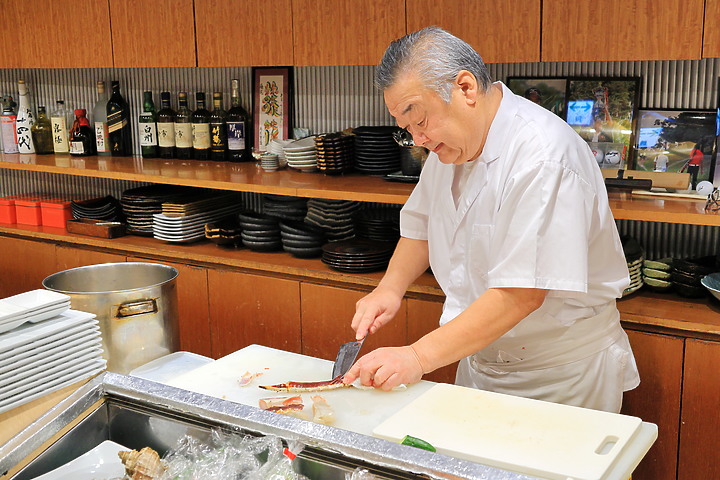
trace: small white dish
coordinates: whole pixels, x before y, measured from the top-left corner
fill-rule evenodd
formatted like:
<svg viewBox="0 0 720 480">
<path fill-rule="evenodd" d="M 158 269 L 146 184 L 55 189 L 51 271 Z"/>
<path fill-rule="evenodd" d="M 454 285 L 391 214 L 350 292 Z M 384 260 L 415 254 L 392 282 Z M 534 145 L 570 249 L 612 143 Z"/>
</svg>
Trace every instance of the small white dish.
<svg viewBox="0 0 720 480">
<path fill-rule="evenodd" d="M 4 301 L 18 306 L 25 309 L 30 310 L 38 309 L 61 303 L 68 302 L 72 299 L 69 296 L 61 293 L 42 289 L 37 289 L 5 298 Z"/>
<path fill-rule="evenodd" d="M 315 150 L 315 136 L 309 136 L 295 141 L 288 144 L 284 147 L 284 152 L 293 152 L 305 150 L 310 149 Z"/>
</svg>

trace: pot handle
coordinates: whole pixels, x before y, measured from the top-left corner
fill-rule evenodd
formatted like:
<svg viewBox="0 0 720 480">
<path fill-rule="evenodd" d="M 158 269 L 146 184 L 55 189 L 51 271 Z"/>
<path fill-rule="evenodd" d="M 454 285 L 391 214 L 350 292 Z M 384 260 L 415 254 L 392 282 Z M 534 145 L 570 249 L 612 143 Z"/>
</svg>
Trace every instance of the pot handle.
<svg viewBox="0 0 720 480">
<path fill-rule="evenodd" d="M 117 317 L 121 318 L 150 313 L 155 313 L 158 311 L 156 299 L 151 299 L 147 300 L 135 301 L 125 303 L 118 306 Z"/>
</svg>

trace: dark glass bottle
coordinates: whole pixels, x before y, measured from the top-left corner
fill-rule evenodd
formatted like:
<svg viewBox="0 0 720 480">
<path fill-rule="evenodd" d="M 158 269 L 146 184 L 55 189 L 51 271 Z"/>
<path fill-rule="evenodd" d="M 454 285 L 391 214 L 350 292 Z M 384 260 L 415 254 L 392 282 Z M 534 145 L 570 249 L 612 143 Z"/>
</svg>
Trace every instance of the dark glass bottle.
<svg viewBox="0 0 720 480">
<path fill-rule="evenodd" d="M 213 92 L 213 110 L 210 117 L 211 149 L 211 159 L 215 161 L 226 161 L 227 139 L 227 133 L 226 120 L 227 114 L 222 108 L 222 104 L 223 96 L 221 92 Z"/>
<path fill-rule="evenodd" d="M 132 142 L 130 122 L 129 107 L 127 103 L 121 94 L 118 81 L 111 81 L 112 93 L 108 101 L 107 108 L 108 137 L 110 144 L 110 150 L 112 155 L 121 156 L 128 156 L 132 155 Z"/>
<path fill-rule="evenodd" d="M 70 155 L 81 156 L 95 155 L 96 151 L 95 133 L 87 118 L 85 109 L 77 109 L 74 111 L 76 116 L 69 134 Z"/>
<path fill-rule="evenodd" d="M 139 115 L 138 124 L 142 158 L 153 158 L 157 157 L 157 140 L 156 113 L 151 91 L 145 91 L 143 94 L 143 112 Z"/>
<path fill-rule="evenodd" d="M 210 113 L 205 107 L 205 96 L 204 92 L 196 92 L 196 108 L 191 117 L 193 145 L 193 158 L 200 160 L 208 160 L 210 157 Z"/>
<path fill-rule="evenodd" d="M 178 159 L 191 159 L 193 151 L 192 144 L 192 125 L 191 121 L 192 113 L 187 106 L 187 92 L 178 92 L 178 110 L 175 119 L 175 137 L 176 149 L 175 154 Z"/>
<path fill-rule="evenodd" d="M 232 162 L 252 161 L 250 135 L 249 135 L 251 123 L 249 113 L 241 106 L 241 97 L 239 91 L 239 81 L 233 78 L 231 86 L 231 107 L 227 114 L 228 155 L 228 159 Z"/>
<path fill-rule="evenodd" d="M 161 108 L 157 114 L 158 150 L 159 157 L 168 159 L 175 157 L 175 120 L 176 114 L 170 105 L 170 92 L 161 92 Z"/>
<path fill-rule="evenodd" d="M 53 144 L 52 125 L 50 120 L 47 115 L 45 106 L 38 106 L 38 118 L 31 128 L 32 137 L 35 148 L 37 154 L 50 154 L 54 153 Z"/>
</svg>

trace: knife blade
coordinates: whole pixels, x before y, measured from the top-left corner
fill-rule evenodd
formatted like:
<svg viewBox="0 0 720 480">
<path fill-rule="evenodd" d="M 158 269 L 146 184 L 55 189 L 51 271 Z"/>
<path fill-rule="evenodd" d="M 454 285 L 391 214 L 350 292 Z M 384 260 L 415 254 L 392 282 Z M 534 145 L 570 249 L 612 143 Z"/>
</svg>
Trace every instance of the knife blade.
<svg viewBox="0 0 720 480">
<path fill-rule="evenodd" d="M 341 345 L 337 354 L 332 372 L 332 378 L 343 375 L 347 372 L 354 363 L 365 339 L 364 337 L 362 340 L 349 342 Z"/>
</svg>

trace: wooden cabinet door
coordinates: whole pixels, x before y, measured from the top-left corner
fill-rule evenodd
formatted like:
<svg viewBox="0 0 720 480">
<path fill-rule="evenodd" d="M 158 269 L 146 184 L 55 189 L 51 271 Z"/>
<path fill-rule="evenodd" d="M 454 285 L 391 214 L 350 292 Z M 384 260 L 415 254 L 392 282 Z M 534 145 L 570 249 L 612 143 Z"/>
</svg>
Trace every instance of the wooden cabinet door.
<svg viewBox="0 0 720 480">
<path fill-rule="evenodd" d="M 704 0 L 606 0 L 599 2 L 568 0 L 543 0 L 542 23 L 541 60 L 545 62 L 570 61 L 672 60 L 701 59 Z"/>
<path fill-rule="evenodd" d="M 720 478 L 720 462 L 718 462 L 718 451 L 720 451 L 720 380 L 720 343 L 686 339 L 680 435 L 680 450 L 677 480 L 687 480 Z"/>
<path fill-rule="evenodd" d="M 469 43 L 482 57 L 486 63 L 534 62 L 540 61 L 540 0 L 513 0 L 498 2 L 475 0 L 460 2 L 448 0 L 407 0 L 407 32 L 412 32 L 431 25 L 437 25 Z"/>
<path fill-rule="evenodd" d="M 178 270 L 177 284 L 178 306 L 178 319 L 180 350 L 187 351 L 210 357 L 212 357 L 210 320 L 209 315 L 207 269 L 195 266 L 158 260 L 151 260 L 134 257 L 128 257 L 128 261 L 158 263 L 173 267 Z"/>
<path fill-rule="evenodd" d="M 9 296 L 28 291 L 42 288 L 42 281 L 48 276 L 56 272 L 56 244 L 0 236 L 0 299 Z"/>
<path fill-rule="evenodd" d="M 7 5 L 14 2 L 2 1 L 3 19 L 7 19 L 4 28 L 14 32 L 13 43 L 1 45 L 4 51 L 11 44 L 17 51 L 17 67 L 24 68 L 103 68 L 112 67 L 112 51 L 109 10 L 107 0 L 85 0 L 80 4 L 74 0 L 34 0 L 30 2 L 16 2 L 20 7 L 10 9 L 14 17 L 6 16 Z"/>
<path fill-rule="evenodd" d="M 334 361 L 340 345 L 355 340 L 355 333 L 351 326 L 351 321 L 354 315 L 356 302 L 369 292 L 359 291 L 342 288 L 302 283 L 301 287 L 302 309 L 302 354 Z M 374 334 L 369 336 L 365 342 L 359 356 L 380 347 L 406 345 L 407 330 L 406 325 L 406 306 L 404 301 L 399 311 L 395 318 Z"/>
<path fill-rule="evenodd" d="M 439 326 L 439 321 L 442 311 L 443 302 L 421 300 L 415 299 L 407 299 L 408 309 L 408 344 L 412 343 Z M 441 368 L 424 376 L 424 380 L 454 384 L 458 362 L 452 364 Z"/>
<path fill-rule="evenodd" d="M 110 0 L 110 12 L 112 24 L 112 39 L 114 66 L 118 68 L 137 67 L 196 67 L 195 32 L 193 10 L 193 0 Z"/>
<path fill-rule="evenodd" d="M 641 382 L 638 388 L 625 393 L 621 413 L 638 417 L 645 421 L 658 425 L 658 438 L 633 474 L 633 480 L 674 480 L 677 466 L 683 355 L 684 340 L 679 338 L 634 331 L 627 331 L 639 371 Z"/>
<path fill-rule="evenodd" d="M 288 280 L 223 270 L 208 270 L 209 306 L 213 357 L 218 358 L 252 344 L 257 344 L 295 353 L 301 353 L 300 300 L 300 289 L 298 281 Z"/>
<path fill-rule="evenodd" d="M 295 65 L 302 66 L 329 65 L 374 65 L 378 63 L 389 43 L 405 34 L 405 0 L 292 0 L 294 49 L 295 53 Z"/>
<path fill-rule="evenodd" d="M 703 41 L 702 58 L 716 58 L 720 57 L 720 0 L 705 0 L 704 26 L 703 31 Z"/>
<path fill-rule="evenodd" d="M 194 0 L 197 47 L 197 66 L 202 67 L 260 66 L 270 66 L 293 65 L 293 24 L 291 0 L 280 0 L 267 4 L 251 0 Z"/>
<path fill-rule="evenodd" d="M 127 258 L 123 255 L 115 254 L 65 246 L 57 246 L 56 251 L 56 271 L 62 271 L 78 267 L 99 264 L 125 262 Z"/>
</svg>

